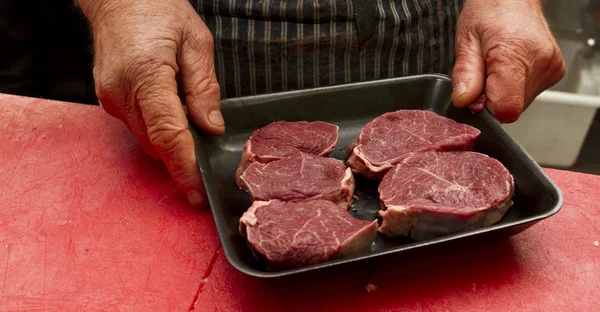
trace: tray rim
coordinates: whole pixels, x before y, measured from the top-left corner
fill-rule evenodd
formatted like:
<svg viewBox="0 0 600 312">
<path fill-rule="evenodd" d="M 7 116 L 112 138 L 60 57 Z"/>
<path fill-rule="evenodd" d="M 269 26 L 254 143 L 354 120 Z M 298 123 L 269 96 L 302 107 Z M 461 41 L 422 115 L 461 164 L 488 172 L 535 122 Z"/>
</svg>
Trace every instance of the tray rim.
<svg viewBox="0 0 600 312">
<path fill-rule="evenodd" d="M 207 191 L 207 197 L 223 251 L 229 263 L 241 273 L 258 278 L 275 278 L 324 269 L 339 265 L 351 263 L 407 251 L 416 250 L 435 245 L 453 242 L 487 233 L 535 223 L 554 215 L 562 208 L 564 201 L 563 193 L 556 183 L 551 179 L 547 173 L 517 141 L 500 125 L 504 133 L 519 149 L 527 161 L 531 162 L 544 179 L 555 190 L 557 199 L 556 203 L 550 210 L 545 213 L 514 221 L 509 224 L 496 224 L 483 228 L 449 235 L 421 242 L 413 242 L 378 252 L 372 252 L 367 254 L 346 259 L 335 259 L 325 262 L 297 268 L 279 271 L 262 271 L 238 265 L 235 261 L 232 261 L 232 256 L 228 248 L 223 248 L 223 241 L 227 239 L 224 235 L 224 230 L 216 215 L 217 209 L 214 204 L 214 199 L 209 190 L 212 186 L 205 184 Z M 307 89 L 287 91 L 225 99 L 221 103 L 221 108 L 248 100 L 271 100 L 293 95 L 314 94 L 319 92 L 328 91 L 344 90 L 349 88 L 364 87 L 389 83 L 431 79 L 450 83 L 451 79 L 447 75 L 439 74 L 424 74 L 411 76 L 390 78 L 377 80 L 351 83 Z M 205 135 L 199 132 L 196 127 L 191 121 L 190 128 L 196 142 L 201 141 Z M 205 160 L 203 156 L 196 153 L 197 160 L 201 168 Z M 485 109 L 484 113 L 494 123 L 500 123 Z M 201 170 L 202 177 L 205 181 L 209 172 Z"/>
</svg>

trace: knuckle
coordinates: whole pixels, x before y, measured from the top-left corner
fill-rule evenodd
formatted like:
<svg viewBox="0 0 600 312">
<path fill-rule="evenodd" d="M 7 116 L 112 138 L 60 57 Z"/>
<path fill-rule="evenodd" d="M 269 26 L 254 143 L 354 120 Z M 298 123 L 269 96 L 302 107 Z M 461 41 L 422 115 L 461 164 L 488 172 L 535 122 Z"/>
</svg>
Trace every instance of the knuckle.
<svg viewBox="0 0 600 312">
<path fill-rule="evenodd" d="M 128 70 L 127 79 L 129 87 L 136 100 L 140 101 L 141 100 L 147 99 L 155 93 L 159 93 L 158 90 L 162 89 L 163 86 L 160 78 L 164 69 L 153 64 L 144 64 L 135 68 Z"/>
<path fill-rule="evenodd" d="M 527 44 L 522 41 L 516 40 L 513 39 L 495 44 L 488 52 L 487 63 L 491 65 L 497 64 L 503 66 L 518 67 L 526 70 L 529 66 L 528 56 L 528 52 L 525 47 Z"/>
<path fill-rule="evenodd" d="M 200 18 L 200 17 L 194 14 L 193 20 L 189 22 L 190 26 L 186 28 L 189 30 L 188 36 L 186 36 L 185 40 L 192 44 L 196 46 L 204 46 L 208 45 L 212 46 L 214 43 L 214 37 L 209 29 Z"/>
<path fill-rule="evenodd" d="M 185 146 L 192 137 L 186 126 L 182 126 L 175 122 L 162 118 L 155 120 L 154 124 L 148 126 L 147 131 L 150 142 L 167 166 L 170 173 L 177 183 L 181 185 L 188 185 L 193 183 L 196 170 L 196 162 L 190 159 L 187 154 L 190 147 Z"/>
<path fill-rule="evenodd" d="M 538 50 L 536 54 L 537 59 L 541 60 L 541 61 L 549 63 L 553 61 L 554 57 L 557 52 L 557 48 L 555 47 L 551 44 L 540 44 Z"/>
<path fill-rule="evenodd" d="M 122 117 L 118 108 L 123 101 L 124 94 L 118 80 L 118 75 L 110 68 L 107 69 L 95 66 L 93 70 L 95 93 L 103 109 L 110 115 L 118 118 Z"/>
<path fill-rule="evenodd" d="M 540 48 L 537 54 L 536 62 L 540 64 L 536 68 L 536 73 L 542 75 L 540 76 L 545 77 L 546 83 L 543 89 L 546 89 L 554 85 L 560 81 L 566 72 L 566 66 L 564 61 L 560 50 L 557 45 L 551 42 L 542 48 Z"/>
<path fill-rule="evenodd" d="M 566 72 L 566 66 L 564 61 L 561 57 L 560 59 L 556 60 L 549 70 L 550 76 L 549 83 L 547 87 L 548 88 L 553 86 L 556 84 L 565 76 Z"/>
<path fill-rule="evenodd" d="M 550 62 L 551 66 L 550 67 L 550 71 L 556 75 L 562 78 L 564 75 L 566 71 L 566 65 L 561 52 L 558 48 L 556 48 L 556 52 L 553 56 Z"/>
<path fill-rule="evenodd" d="M 195 182 L 195 175 L 198 171 L 198 167 L 194 167 L 198 164 L 194 161 L 186 162 L 180 161 L 175 162 L 171 162 L 168 167 L 169 167 L 169 171 L 174 178 L 176 179 L 178 184 L 185 190 L 186 186 L 195 185 L 194 180 Z"/>
<path fill-rule="evenodd" d="M 129 69 L 126 75 L 126 89 L 131 101 L 139 106 L 144 110 L 148 106 L 167 106 L 176 94 L 175 79 L 175 71 L 170 67 L 155 61 L 150 61 Z"/>
<path fill-rule="evenodd" d="M 123 79 L 126 85 L 133 90 L 137 90 L 155 82 L 156 78 L 160 73 L 161 69 L 160 61 L 154 58 L 147 58 L 141 57 L 129 60 L 123 69 Z"/>
<path fill-rule="evenodd" d="M 181 54 L 182 74 L 183 77 L 192 79 L 195 81 L 203 81 L 210 82 L 211 79 L 216 81 L 216 74 L 214 68 L 212 45 L 208 46 L 199 46 L 186 40 L 182 49 Z M 189 40 L 195 40 L 194 38 Z"/>
<path fill-rule="evenodd" d="M 102 62 L 102 66 L 94 66 L 93 74 L 96 93 L 100 101 L 104 104 L 110 102 L 137 102 L 141 94 L 147 93 L 156 87 L 160 88 L 162 85 L 155 85 L 160 81 L 159 76 L 166 74 L 170 74 L 177 70 L 175 62 L 170 61 L 169 52 L 171 48 L 169 40 L 154 44 L 147 44 L 139 43 L 144 48 L 134 49 L 125 49 L 128 51 L 123 53 L 123 57 L 118 58 L 113 62 Z"/>
<path fill-rule="evenodd" d="M 195 78 L 195 83 L 191 85 L 190 89 L 185 90 L 186 95 L 193 95 L 202 98 L 212 98 L 220 96 L 220 87 L 214 73 L 200 76 Z"/>
<path fill-rule="evenodd" d="M 550 74 L 549 79 L 548 77 L 547 83 L 544 89 L 547 89 L 555 85 L 565 76 L 566 72 L 566 67 L 564 61 L 561 60 L 558 64 L 560 65 L 554 69 L 549 70 Z"/>
<path fill-rule="evenodd" d="M 119 88 L 118 77 L 118 73 L 116 73 L 111 69 L 98 66 L 94 66 L 93 72 L 94 82 L 96 93 L 99 98 L 105 98 L 115 91 L 114 90 Z"/>
<path fill-rule="evenodd" d="M 149 43 L 142 42 L 138 44 L 144 48 L 134 49 L 123 60 L 119 70 L 121 78 L 121 83 L 127 87 L 129 91 L 135 91 L 139 88 L 145 86 L 149 86 L 156 81 L 157 77 L 164 74 L 169 74 L 173 72 L 173 76 L 178 72 L 178 68 L 175 57 L 177 48 L 177 44 L 175 41 L 167 39 Z"/>
<path fill-rule="evenodd" d="M 211 32 L 197 15 L 189 22 L 194 27 L 188 27 L 186 32 L 183 37 L 182 48 L 179 55 L 182 65 L 181 70 L 182 78 L 184 79 L 183 92 L 185 96 L 197 99 L 218 99 L 220 96 L 220 87 L 218 83 L 214 66 L 213 56 L 214 38 Z"/>
<path fill-rule="evenodd" d="M 199 35 L 198 38 L 201 44 L 212 46 L 214 45 L 214 38 L 211 32 L 207 29 L 199 31 Z"/>
<path fill-rule="evenodd" d="M 535 54 L 535 60 L 537 71 L 541 72 L 545 72 L 555 70 L 560 66 L 560 62 L 557 62 L 558 60 L 556 56 L 559 54 L 558 48 L 551 44 L 540 44 Z"/>
<path fill-rule="evenodd" d="M 156 149 L 158 153 L 162 155 L 167 154 L 174 154 L 185 140 L 185 135 L 188 129 L 187 126 L 175 121 L 175 117 L 169 117 L 161 116 L 146 121 L 147 123 L 147 134 L 150 142 Z"/>
<path fill-rule="evenodd" d="M 560 66 L 556 74 L 556 75 L 558 78 L 558 80 L 562 79 L 565 76 L 566 72 L 566 66 L 565 61 L 561 59 L 560 62 Z"/>
</svg>

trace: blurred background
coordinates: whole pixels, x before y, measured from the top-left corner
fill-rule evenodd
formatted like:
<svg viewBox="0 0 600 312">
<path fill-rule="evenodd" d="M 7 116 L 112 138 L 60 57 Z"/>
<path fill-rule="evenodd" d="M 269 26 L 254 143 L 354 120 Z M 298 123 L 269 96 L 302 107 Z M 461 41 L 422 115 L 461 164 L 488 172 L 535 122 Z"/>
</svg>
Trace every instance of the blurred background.
<svg viewBox="0 0 600 312">
<path fill-rule="evenodd" d="M 74 4 L 75 0 L 54 0 L 50 1 L 38 0 L 23 1 L 19 0 L 0 0 L 0 93 L 14 94 L 90 104 L 96 104 L 93 86 L 93 79 L 91 70 L 93 61 L 91 34 L 88 29 L 87 21 Z"/>
<path fill-rule="evenodd" d="M 516 123 L 505 125 L 506 129 L 527 149 L 534 159 L 544 166 L 596 174 L 600 174 L 600 116 L 598 112 L 600 98 L 600 0 L 545 0 L 545 13 L 559 44 L 567 65 L 567 74 L 559 84 L 540 95 L 532 105 Z M 97 105 L 97 100 L 94 93 L 92 71 L 92 40 L 86 21 L 72 0 L 32 1 L 0 0 L 0 93 L 5 93 Z"/>
</svg>

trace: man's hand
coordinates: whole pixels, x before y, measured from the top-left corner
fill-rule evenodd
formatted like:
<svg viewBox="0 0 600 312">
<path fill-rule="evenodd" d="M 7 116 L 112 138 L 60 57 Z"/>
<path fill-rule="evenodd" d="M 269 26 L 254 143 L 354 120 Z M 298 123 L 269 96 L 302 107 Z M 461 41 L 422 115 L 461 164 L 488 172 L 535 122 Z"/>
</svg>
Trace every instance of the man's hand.
<svg viewBox="0 0 600 312">
<path fill-rule="evenodd" d="M 565 75 L 565 65 L 555 40 L 543 15 L 541 0 L 467 0 L 458 21 L 456 45 L 457 58 L 452 75 L 453 93 L 452 97 L 454 105 L 458 107 L 465 107 L 476 101 L 484 93 L 487 97 L 486 106 L 500 122 L 512 122 L 517 120 L 521 114 L 541 92 L 557 83 Z"/>
<path fill-rule="evenodd" d="M 224 130 L 224 123 L 220 110 L 220 90 L 215 76 L 213 54 L 214 45 L 212 35 L 187 0 L 166 0 L 162 1 L 140 0 L 77 0 L 92 26 L 94 38 L 95 61 L 94 72 L 96 92 L 103 108 L 110 114 L 122 120 L 138 139 L 147 153 L 163 161 L 177 185 L 187 194 L 188 199 L 194 207 L 206 206 L 205 192 L 194 150 L 194 144 L 183 107 L 178 95 L 176 75 L 180 75 L 187 109 L 191 118 L 203 131 L 213 134 L 221 134 Z"/>
</svg>

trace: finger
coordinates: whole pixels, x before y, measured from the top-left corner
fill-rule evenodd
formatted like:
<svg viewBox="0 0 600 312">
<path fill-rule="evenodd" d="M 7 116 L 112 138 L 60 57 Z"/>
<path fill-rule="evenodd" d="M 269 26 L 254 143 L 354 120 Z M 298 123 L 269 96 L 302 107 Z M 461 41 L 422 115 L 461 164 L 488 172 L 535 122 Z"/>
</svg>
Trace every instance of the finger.
<svg viewBox="0 0 600 312">
<path fill-rule="evenodd" d="M 197 15 L 194 19 L 195 26 L 189 28 L 190 32 L 185 36 L 178 54 L 178 63 L 181 71 L 182 83 L 187 108 L 190 116 L 195 123 L 205 132 L 216 135 L 224 132 L 224 121 L 220 109 L 220 89 L 217 80 L 214 67 L 214 45 L 212 35 Z"/>
<path fill-rule="evenodd" d="M 142 117 L 139 107 L 134 108 L 123 104 L 127 103 L 120 97 L 108 91 L 109 87 L 104 85 L 100 80 L 96 80 L 96 92 L 98 95 L 100 106 L 110 115 L 122 121 L 136 138 L 146 153 L 151 157 L 156 160 L 160 159 L 156 151 L 148 138 L 145 124 Z"/>
<path fill-rule="evenodd" d="M 554 43 L 553 39 L 550 39 L 543 48 L 539 48 L 531 68 L 531 72 L 527 81 L 525 100 L 525 106 L 527 107 L 531 101 L 537 97 L 543 91 L 553 86 L 561 80 L 565 73 L 565 64 L 560 50 Z"/>
<path fill-rule="evenodd" d="M 453 87 L 452 100 L 455 106 L 459 108 L 463 108 L 468 106 L 475 102 L 482 93 L 484 87 L 486 70 L 484 64 L 480 41 L 468 34 L 462 34 L 457 37 L 457 43 L 456 47 L 457 53 L 457 58 L 452 73 L 452 83 Z"/>
<path fill-rule="evenodd" d="M 121 118 L 121 119 L 132 133 L 133 133 L 145 152 L 151 157 L 156 160 L 160 160 L 160 157 L 153 146 L 148 138 L 146 127 L 143 121 L 142 116 L 140 111 L 137 115 L 132 118 Z"/>
<path fill-rule="evenodd" d="M 504 123 L 508 123 L 516 121 L 525 108 L 525 87 L 527 83 L 528 66 L 529 63 L 526 57 L 526 53 L 515 46 L 497 45 L 488 51 L 486 62 L 488 74 L 486 82 L 486 95 L 488 99 L 486 106 L 499 121 Z"/>
<path fill-rule="evenodd" d="M 136 96 L 146 127 L 148 138 L 156 151 L 165 164 L 178 187 L 184 191 L 193 206 L 199 208 L 206 205 L 206 199 L 203 182 L 201 177 L 198 163 L 195 156 L 194 143 L 182 105 L 177 94 L 177 87 L 175 79 L 175 64 L 167 65 L 162 64 L 148 68 L 140 68 L 146 75 L 142 80 L 137 82 L 138 86 Z"/>
</svg>

